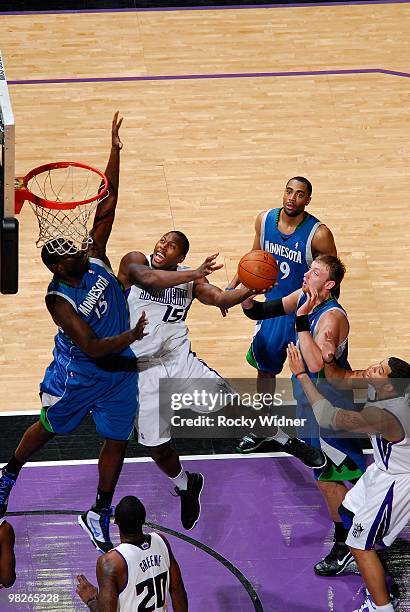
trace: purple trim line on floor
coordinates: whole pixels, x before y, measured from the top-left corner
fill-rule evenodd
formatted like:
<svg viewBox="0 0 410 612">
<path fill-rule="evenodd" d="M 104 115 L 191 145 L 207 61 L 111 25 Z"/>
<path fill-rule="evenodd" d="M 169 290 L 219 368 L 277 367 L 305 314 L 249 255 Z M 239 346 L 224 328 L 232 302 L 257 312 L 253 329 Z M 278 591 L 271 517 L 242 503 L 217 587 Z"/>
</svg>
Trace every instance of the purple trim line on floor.
<svg viewBox="0 0 410 612">
<path fill-rule="evenodd" d="M 282 77 L 317 76 L 343 75 L 354 74 L 383 74 L 408 78 L 410 77 L 410 73 L 380 68 L 361 68 L 359 69 L 344 69 L 301 71 L 279 72 L 234 73 L 206 74 L 176 75 L 129 76 L 119 77 L 94 77 L 72 78 L 35 79 L 19 80 L 12 80 L 8 81 L 8 85 L 26 85 L 49 84 L 89 83 L 110 82 L 152 81 L 194 80 L 209 79 L 259 78 Z"/>
</svg>

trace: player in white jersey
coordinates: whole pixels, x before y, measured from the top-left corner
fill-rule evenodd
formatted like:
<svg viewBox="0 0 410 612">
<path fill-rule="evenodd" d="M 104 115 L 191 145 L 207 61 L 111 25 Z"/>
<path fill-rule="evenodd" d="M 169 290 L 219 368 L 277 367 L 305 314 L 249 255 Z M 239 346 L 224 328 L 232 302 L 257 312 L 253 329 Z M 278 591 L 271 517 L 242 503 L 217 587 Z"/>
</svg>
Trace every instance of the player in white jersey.
<svg viewBox="0 0 410 612">
<path fill-rule="evenodd" d="M 16 579 L 15 568 L 15 556 L 14 552 L 15 536 L 12 525 L 3 518 L 0 521 L 0 588 L 10 588 L 14 583 Z"/>
<path fill-rule="evenodd" d="M 180 570 L 167 540 L 155 532 L 146 534 L 142 530 L 146 515 L 144 506 L 139 499 L 133 496 L 127 496 L 120 501 L 115 510 L 115 521 L 119 528 L 121 544 L 98 559 L 96 571 L 99 589 L 90 583 L 84 575 L 78 575 L 77 593 L 92 612 L 135 612 L 139 610 L 149 610 L 153 612 L 166 612 L 168 608 L 167 600 L 169 594 L 174 612 L 188 612 L 188 601 Z"/>
<path fill-rule="evenodd" d="M 135 342 L 131 347 L 138 359 L 139 383 L 139 411 L 136 421 L 139 442 L 147 448 L 152 458 L 171 480 L 181 501 L 181 522 L 185 529 L 192 529 L 200 517 L 200 496 L 204 481 L 202 474 L 190 474 L 184 471 L 176 451 L 171 447 L 169 432 L 162 432 L 160 421 L 159 390 L 160 379 L 183 379 L 187 382 L 183 392 L 192 393 L 195 389 L 195 384 L 190 386 L 191 379 L 207 379 L 217 394 L 223 389 L 230 391 L 223 379 L 192 352 L 185 320 L 194 297 L 206 305 L 229 308 L 239 303 L 254 293 L 242 286 L 232 291 L 223 291 L 202 277 L 190 282 L 175 283 L 175 287 L 158 291 L 147 288 L 141 273 L 141 264 L 149 274 L 149 269 L 161 270 L 169 275 L 186 274 L 181 265 L 189 249 L 189 241 L 182 232 L 172 231 L 163 235 L 154 247 L 153 253 L 149 258 L 140 252 L 129 253 L 121 261 L 118 277 L 125 288 L 129 306 L 131 327 L 141 311 L 146 312 L 148 320 L 147 335 L 139 346 Z M 195 406 L 196 410 L 201 411 L 201 407 Z"/>
<path fill-rule="evenodd" d="M 316 419 L 321 427 L 329 427 L 336 431 L 361 432 L 369 434 L 373 448 L 375 461 L 346 495 L 339 510 L 345 526 L 349 530 L 346 542 L 354 556 L 366 585 L 365 601 L 357 612 L 368 612 L 372 610 L 394 611 L 398 602 L 392 597 L 386 582 L 385 572 L 375 550 L 376 543 L 386 547 L 390 546 L 410 520 L 410 408 L 408 392 L 410 376 L 410 365 L 401 359 L 390 357 L 361 371 L 347 371 L 334 364 L 334 343 L 332 334 L 328 332 L 325 350 L 326 377 L 338 387 L 347 385 L 351 388 L 368 387 L 368 399 L 361 413 L 333 406 L 320 394 L 307 375 L 299 349 L 291 343 L 288 348 L 289 366 L 301 384 L 312 406 Z"/>
</svg>

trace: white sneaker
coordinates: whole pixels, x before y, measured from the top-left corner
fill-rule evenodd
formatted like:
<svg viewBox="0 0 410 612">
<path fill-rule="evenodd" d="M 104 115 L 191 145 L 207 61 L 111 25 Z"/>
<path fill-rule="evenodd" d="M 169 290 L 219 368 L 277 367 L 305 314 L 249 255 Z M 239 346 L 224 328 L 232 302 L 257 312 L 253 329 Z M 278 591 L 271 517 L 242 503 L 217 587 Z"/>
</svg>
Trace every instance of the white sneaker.
<svg viewBox="0 0 410 612">
<path fill-rule="evenodd" d="M 353 611 L 354 612 L 372 612 L 376 610 L 376 605 L 373 600 L 372 597 L 367 588 L 363 588 L 363 594 L 365 598 L 364 602 L 360 608 Z M 390 594 L 390 602 L 394 610 L 397 610 L 400 600 L 397 598 L 393 598 Z"/>
</svg>

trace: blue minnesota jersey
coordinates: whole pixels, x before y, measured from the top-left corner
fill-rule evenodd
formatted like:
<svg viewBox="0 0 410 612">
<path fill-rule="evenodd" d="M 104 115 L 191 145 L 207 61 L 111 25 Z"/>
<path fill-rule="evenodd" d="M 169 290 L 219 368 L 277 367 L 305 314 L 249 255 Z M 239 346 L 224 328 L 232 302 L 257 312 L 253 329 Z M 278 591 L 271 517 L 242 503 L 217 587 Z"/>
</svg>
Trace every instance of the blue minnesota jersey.
<svg viewBox="0 0 410 612">
<path fill-rule="evenodd" d="M 129 329 L 129 314 L 126 300 L 122 289 L 111 269 L 98 259 L 90 258 L 90 267 L 84 275 L 80 286 L 74 287 L 63 282 L 58 277 L 54 277 L 48 288 L 47 295 L 57 295 L 67 300 L 78 314 L 89 326 L 98 338 L 115 336 Z M 54 361 L 60 365 L 70 363 L 71 370 L 77 363 L 83 368 L 87 362 L 91 368 L 97 367 L 95 361 L 78 348 L 60 327 L 58 333 L 55 338 Z M 133 357 L 132 351 L 128 347 L 122 351 L 121 356 Z"/>
<path fill-rule="evenodd" d="M 320 391 L 332 404 L 345 408 L 354 409 L 353 395 L 352 391 L 340 390 L 336 388 L 324 378 L 323 372 L 318 372 L 314 373 L 308 372 L 311 380 L 313 380 Z M 312 336 L 314 337 L 317 325 L 321 317 L 327 312 L 336 310 L 340 311 L 348 318 L 345 311 L 335 298 L 331 298 L 318 305 L 313 312 L 309 314 L 309 322 Z M 344 369 L 351 370 L 348 360 L 348 342 L 347 338 L 342 344 L 337 347 L 335 358 L 337 364 Z M 299 381 L 293 377 L 294 394 L 300 406 L 305 406 L 309 415 L 311 415 L 311 408 L 306 396 Z M 306 300 L 306 294 L 302 293 L 298 306 L 302 305 Z"/>
<path fill-rule="evenodd" d="M 266 296 L 266 300 L 279 299 L 301 288 L 304 275 L 308 270 L 313 259 L 311 244 L 315 233 L 320 224 L 318 219 L 307 213 L 304 219 L 291 235 L 284 234 L 279 230 L 278 225 L 281 208 L 267 210 L 262 220 L 260 240 L 260 248 L 273 254 L 278 263 L 279 269 L 277 284 Z M 266 319 L 257 324 L 250 351 L 251 355 L 250 363 L 260 370 L 277 374 L 282 370 L 286 357 L 286 350 L 288 343 L 295 340 L 294 323 L 296 316 L 292 313 L 282 317 Z"/>
<path fill-rule="evenodd" d="M 116 440 L 127 440 L 132 432 L 137 408 L 137 384 L 138 378 L 135 366 L 135 358 L 129 347 L 117 354 L 94 360 L 84 353 L 60 327 L 53 351 L 53 360 L 46 370 L 43 380 L 40 384 L 40 393 L 43 406 L 40 419 L 46 430 L 58 434 L 66 434 L 76 430 L 87 414 L 91 414 L 99 434 L 104 437 Z M 122 288 L 110 268 L 104 264 L 101 260 L 90 258 L 90 264 L 78 287 L 72 287 L 55 276 L 49 286 L 47 295 L 56 295 L 68 301 L 81 319 L 90 327 L 99 339 L 119 335 L 129 329 L 129 317 L 127 304 Z"/>
<path fill-rule="evenodd" d="M 311 245 L 314 234 L 320 223 L 318 219 L 307 213 L 304 219 L 291 235 L 284 234 L 279 230 L 278 225 L 281 208 L 267 210 L 261 222 L 260 248 L 273 254 L 279 265 L 279 273 L 276 286 L 265 296 L 268 300 L 281 298 L 291 293 L 302 286 L 303 278 L 313 259 Z"/>
</svg>

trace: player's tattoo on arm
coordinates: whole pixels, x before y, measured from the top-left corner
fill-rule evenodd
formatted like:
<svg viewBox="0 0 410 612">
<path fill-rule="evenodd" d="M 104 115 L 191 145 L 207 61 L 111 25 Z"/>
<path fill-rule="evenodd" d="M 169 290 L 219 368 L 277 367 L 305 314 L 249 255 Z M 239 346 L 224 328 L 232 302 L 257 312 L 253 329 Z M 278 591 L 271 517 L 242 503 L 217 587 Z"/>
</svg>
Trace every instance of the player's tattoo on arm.
<svg viewBox="0 0 410 612">
<path fill-rule="evenodd" d="M 361 414 L 353 411 L 347 410 L 340 410 L 337 415 L 335 423 L 338 429 L 350 431 L 361 432 L 368 433 L 369 428 L 372 429 L 368 422 L 365 420 Z"/>
</svg>

